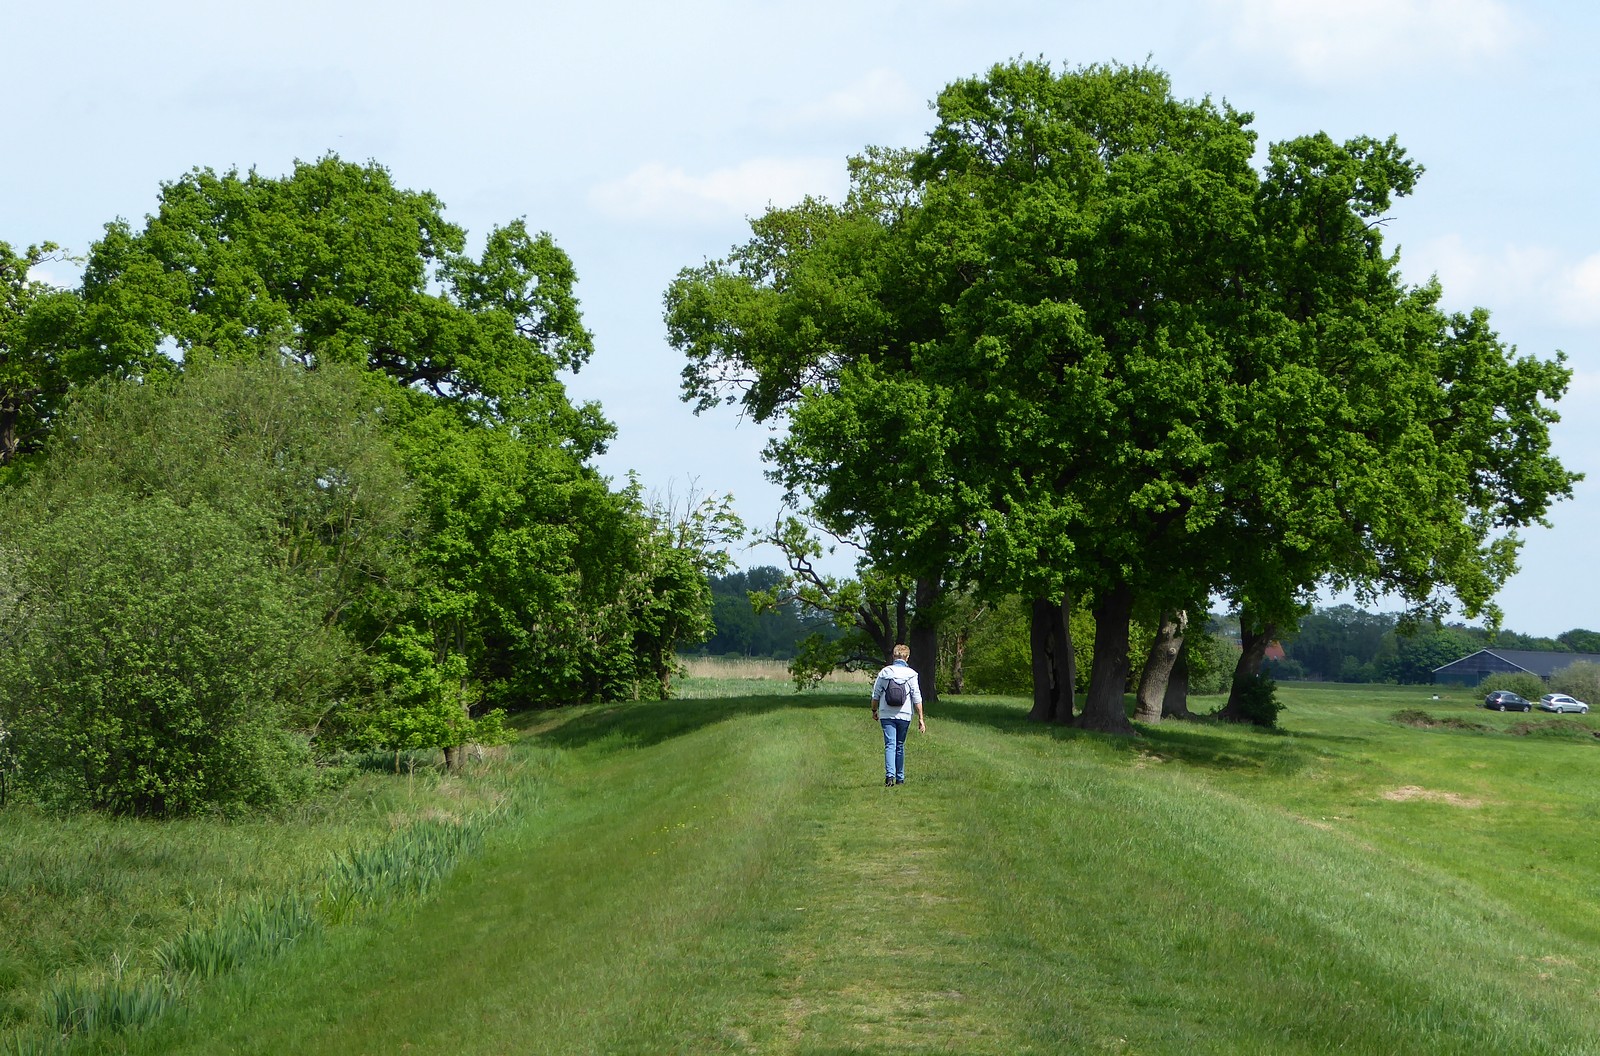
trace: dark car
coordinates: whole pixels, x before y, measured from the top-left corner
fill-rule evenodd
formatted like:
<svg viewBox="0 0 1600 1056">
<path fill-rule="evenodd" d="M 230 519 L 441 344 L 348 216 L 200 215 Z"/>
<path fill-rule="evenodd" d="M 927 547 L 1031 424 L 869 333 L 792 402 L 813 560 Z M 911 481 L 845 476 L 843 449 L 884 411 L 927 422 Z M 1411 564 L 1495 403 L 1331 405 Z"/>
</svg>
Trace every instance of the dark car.
<svg viewBox="0 0 1600 1056">
<path fill-rule="evenodd" d="M 1531 703 L 1514 692 L 1506 691 L 1492 691 L 1485 697 L 1484 707 L 1492 710 L 1529 712 L 1532 707 Z"/>
</svg>

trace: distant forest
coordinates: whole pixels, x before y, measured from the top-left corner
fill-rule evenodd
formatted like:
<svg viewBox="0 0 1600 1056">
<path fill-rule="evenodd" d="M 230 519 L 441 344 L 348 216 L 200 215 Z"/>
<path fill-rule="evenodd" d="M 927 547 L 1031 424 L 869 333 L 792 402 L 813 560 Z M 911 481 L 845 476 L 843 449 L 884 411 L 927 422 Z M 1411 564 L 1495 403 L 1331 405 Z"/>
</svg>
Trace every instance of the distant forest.
<svg viewBox="0 0 1600 1056">
<path fill-rule="evenodd" d="M 1584 629 L 1570 629 L 1553 638 L 1531 636 L 1505 629 L 1493 634 L 1484 628 L 1455 623 L 1424 623 L 1403 634 L 1394 613 L 1368 613 L 1349 604 L 1318 608 L 1301 620 L 1297 634 L 1283 637 L 1284 660 L 1272 661 L 1263 669 L 1279 680 L 1310 680 L 1367 683 L 1379 682 L 1424 684 L 1432 681 L 1432 670 L 1485 648 L 1600 654 L 1600 632 Z"/>
<path fill-rule="evenodd" d="M 714 629 L 697 651 L 704 655 L 772 658 L 790 660 L 796 656 L 800 643 L 813 634 L 820 634 L 827 640 L 837 639 L 844 633 L 827 614 L 807 610 L 800 602 L 788 602 L 757 611 L 750 598 L 751 592 L 775 592 L 787 579 L 786 574 L 774 566 L 760 566 L 748 570 L 710 576 Z"/>
</svg>

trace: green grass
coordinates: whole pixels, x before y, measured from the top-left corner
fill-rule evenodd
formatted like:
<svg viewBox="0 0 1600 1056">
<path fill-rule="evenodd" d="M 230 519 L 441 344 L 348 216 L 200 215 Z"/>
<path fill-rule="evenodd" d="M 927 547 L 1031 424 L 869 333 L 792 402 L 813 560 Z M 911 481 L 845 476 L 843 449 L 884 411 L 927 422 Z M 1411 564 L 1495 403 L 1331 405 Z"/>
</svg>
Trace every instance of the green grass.
<svg viewBox="0 0 1600 1056">
<path fill-rule="evenodd" d="M 29 1036 L 43 1024 L 83 1027 L 78 1010 L 107 1009 L 93 1017 L 98 1024 L 144 1022 L 172 1004 L 186 976 L 210 977 L 274 953 L 320 922 L 310 914 L 314 903 L 325 913 L 359 894 L 359 888 L 339 878 L 351 863 L 393 855 L 434 831 L 491 812 L 535 786 L 543 755 L 525 750 L 513 764 L 482 765 L 451 777 L 428 765 L 394 774 L 364 772 L 317 802 L 278 815 L 237 821 L 207 817 L 160 823 L 92 815 L 48 816 L 17 806 L 0 812 L 0 1023 L 0 1054 L 8 1040 Z M 415 887 L 416 878 L 409 875 L 399 887 Z"/>
<path fill-rule="evenodd" d="M 1600 741 L 1532 716 L 1543 736 L 1513 731 L 1529 718 L 1474 710 L 1472 696 L 1378 687 L 1285 687 L 1281 732 L 1202 723 L 1164 724 L 1129 742 L 1031 725 L 1015 698 L 954 698 L 930 710 L 928 734 L 910 743 L 907 786 L 883 790 L 879 736 L 854 688 L 800 697 L 781 686 L 746 696 L 576 709 L 541 716 L 511 758 L 538 758 L 537 799 L 523 798 L 425 901 L 371 910 L 195 990 L 182 1011 L 102 1044 L 103 1050 L 142 1053 L 1118 1053 L 1588 1053 L 1600 1051 L 1600 849 L 1593 843 Z M 1439 722 L 1417 727 L 1393 719 L 1416 708 Z"/>
</svg>

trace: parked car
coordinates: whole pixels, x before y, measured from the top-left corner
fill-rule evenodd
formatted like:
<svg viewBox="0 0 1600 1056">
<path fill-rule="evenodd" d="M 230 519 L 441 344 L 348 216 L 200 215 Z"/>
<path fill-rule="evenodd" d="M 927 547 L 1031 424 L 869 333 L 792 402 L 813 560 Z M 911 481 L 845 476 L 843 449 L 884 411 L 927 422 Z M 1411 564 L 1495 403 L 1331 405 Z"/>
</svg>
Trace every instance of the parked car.
<svg viewBox="0 0 1600 1056">
<path fill-rule="evenodd" d="M 1513 691 L 1491 691 L 1486 697 L 1483 706 L 1488 709 L 1502 711 L 1517 711 L 1526 712 L 1531 710 L 1532 704 Z"/>
<path fill-rule="evenodd" d="M 1547 694 L 1542 696 L 1537 706 L 1542 710 L 1558 713 L 1565 713 L 1569 712 L 1584 714 L 1589 713 L 1589 705 L 1568 695 L 1562 694 Z"/>
</svg>

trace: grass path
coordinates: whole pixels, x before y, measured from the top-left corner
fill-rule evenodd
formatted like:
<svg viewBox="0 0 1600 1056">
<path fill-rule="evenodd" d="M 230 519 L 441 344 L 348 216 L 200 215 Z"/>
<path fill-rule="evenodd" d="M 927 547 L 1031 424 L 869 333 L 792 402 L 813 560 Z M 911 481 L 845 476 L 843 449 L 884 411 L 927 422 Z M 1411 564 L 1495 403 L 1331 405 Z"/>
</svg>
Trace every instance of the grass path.
<svg viewBox="0 0 1600 1056">
<path fill-rule="evenodd" d="M 952 705 L 908 751 L 908 785 L 882 789 L 876 728 L 853 699 L 752 698 L 585 711 L 536 736 L 561 754 L 537 812 L 511 827 L 424 908 L 342 931 L 214 990 L 182 1021 L 127 1040 L 130 1052 L 247 1053 L 965 1054 L 1088 1053 L 1600 1053 L 1600 954 L 1583 927 L 1557 926 L 1436 860 L 1398 852 L 1395 828 L 1326 825 L 1317 813 L 1318 773 L 1344 774 L 1357 738 L 1344 733 L 1289 739 L 1204 727 L 1164 732 L 1136 746 L 1039 730 L 1007 704 Z M 1399 804 L 1421 826 L 1449 821 L 1446 803 Z M 1323 782 L 1329 804 L 1353 795 L 1345 778 Z M 1496 744 L 1450 741 L 1468 762 Z"/>
</svg>

